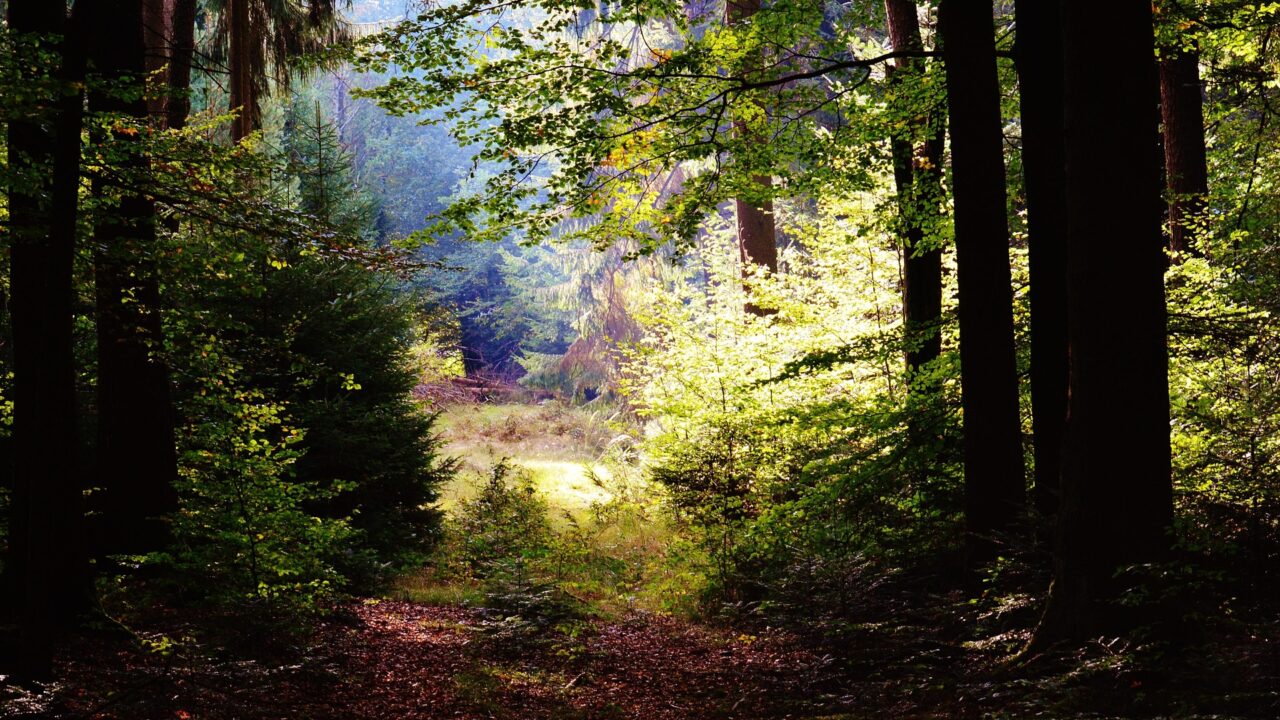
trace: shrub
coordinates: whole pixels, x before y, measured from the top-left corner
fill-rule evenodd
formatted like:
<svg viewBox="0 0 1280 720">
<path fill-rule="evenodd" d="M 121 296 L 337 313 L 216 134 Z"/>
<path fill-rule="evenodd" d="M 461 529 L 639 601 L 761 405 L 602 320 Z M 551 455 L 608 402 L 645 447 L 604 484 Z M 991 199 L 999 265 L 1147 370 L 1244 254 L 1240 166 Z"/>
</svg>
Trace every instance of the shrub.
<svg viewBox="0 0 1280 720">
<path fill-rule="evenodd" d="M 475 497 L 460 503 L 450 528 L 451 557 L 472 575 L 484 578 L 512 562 L 545 557 L 551 548 L 552 532 L 547 519 L 548 505 L 537 496 L 530 474 L 503 458 L 494 463 L 486 481 Z"/>
</svg>

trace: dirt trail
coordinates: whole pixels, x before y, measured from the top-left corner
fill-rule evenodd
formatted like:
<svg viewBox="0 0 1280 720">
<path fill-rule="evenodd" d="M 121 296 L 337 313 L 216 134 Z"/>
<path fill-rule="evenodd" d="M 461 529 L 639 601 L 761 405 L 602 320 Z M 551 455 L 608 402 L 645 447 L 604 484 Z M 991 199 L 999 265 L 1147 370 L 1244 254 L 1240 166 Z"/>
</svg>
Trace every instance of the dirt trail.
<svg viewBox="0 0 1280 720">
<path fill-rule="evenodd" d="M 810 698 L 829 675 L 824 669 L 826 661 L 780 635 L 768 638 L 732 637 L 705 628 L 638 613 L 617 622 L 598 622 L 571 647 L 536 650 L 489 645 L 481 635 L 485 621 L 478 612 L 394 602 L 361 605 L 356 611 L 363 630 L 346 634 L 339 642 L 346 645 L 352 665 L 343 695 L 352 701 L 335 716 L 355 718 L 633 718 L 637 720 L 680 720 L 700 718 L 734 718 L 796 717 L 798 699 Z"/>
<path fill-rule="evenodd" d="M 598 620 L 571 642 L 544 647 L 486 640 L 485 629 L 493 623 L 478 610 L 383 600 L 348 603 L 322 624 L 300 655 L 274 662 L 213 660 L 192 654 L 146 652 L 124 641 L 81 640 L 60 661 L 63 683 L 42 696 L 0 696 L 0 717 L 157 719 L 430 720 L 450 718 L 466 720 L 699 720 L 705 718 L 777 718 L 830 717 L 834 700 L 824 689 L 838 686 L 826 659 L 786 635 L 738 636 L 697 625 L 639 613 L 613 621 Z"/>
</svg>

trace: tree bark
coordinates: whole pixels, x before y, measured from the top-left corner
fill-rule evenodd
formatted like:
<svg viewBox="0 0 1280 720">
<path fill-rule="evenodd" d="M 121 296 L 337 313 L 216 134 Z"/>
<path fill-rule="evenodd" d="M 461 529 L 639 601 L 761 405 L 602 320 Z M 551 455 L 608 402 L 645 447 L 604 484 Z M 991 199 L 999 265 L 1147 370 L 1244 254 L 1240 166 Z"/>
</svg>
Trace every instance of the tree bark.
<svg viewBox="0 0 1280 720">
<path fill-rule="evenodd" d="M 734 199 L 735 215 L 739 250 L 744 276 L 748 274 L 753 265 L 777 272 L 778 260 L 776 241 L 776 228 L 772 200 L 767 197 L 756 204 L 743 199 Z M 753 16 L 761 7 L 760 0 L 726 0 L 725 21 L 727 25 L 736 24 Z M 758 175 L 752 179 L 761 188 L 762 194 L 767 196 L 772 187 L 772 178 L 768 175 Z M 746 309 L 753 314 L 762 315 L 769 314 L 768 310 L 748 303 Z M 741 136 L 749 132 L 744 123 L 735 120 L 734 125 L 735 132 Z"/>
<path fill-rule="evenodd" d="M 195 47 L 195 25 L 197 14 L 197 0 L 174 0 L 172 25 L 173 31 L 172 48 L 168 73 L 168 82 L 171 93 L 166 105 L 168 128 L 179 129 L 184 128 L 190 112 L 191 104 L 190 96 L 192 67 Z"/>
<path fill-rule="evenodd" d="M 1066 420 L 1068 371 L 1066 272 L 1067 267 L 1065 122 L 1064 117 L 1064 53 L 1060 3 L 1043 0 L 1017 0 L 1015 7 L 1017 23 L 1016 52 L 1021 114 L 1022 149 L 1029 243 L 1031 389 L 1034 448 L 1033 504 L 1042 516 L 1049 517 L 1056 513 L 1060 495 L 1063 432 Z"/>
<path fill-rule="evenodd" d="M 938 326 L 942 312 L 942 248 L 925 242 L 928 234 L 936 229 L 940 214 L 939 204 L 942 198 L 942 158 L 945 140 L 945 122 L 931 113 L 919 115 L 906 132 L 891 139 L 895 184 L 898 197 L 900 231 L 905 259 L 903 265 L 903 292 L 904 322 L 907 347 L 905 358 L 908 377 L 914 377 L 920 368 L 941 355 L 941 333 Z M 915 0 L 884 0 L 891 45 L 895 52 L 920 52 L 923 48 Z M 899 58 L 891 69 L 890 81 L 896 85 L 923 76 L 924 64 L 921 58 Z"/>
<path fill-rule="evenodd" d="M 142 28 L 145 47 L 145 70 L 149 77 L 158 77 L 168 84 L 164 74 L 172 56 L 173 16 L 173 0 L 143 0 Z M 167 104 L 169 99 L 166 93 L 153 93 L 147 102 L 150 114 L 163 120 L 167 119 Z"/>
<path fill-rule="evenodd" d="M 1068 271 L 1070 384 L 1060 517 L 1060 544 L 1050 596 L 1032 647 L 1060 640 L 1080 641 L 1102 634 L 1123 632 L 1141 620 L 1131 611 L 1125 611 L 1115 603 L 1125 584 L 1124 569 L 1165 558 L 1172 511 L 1163 244 L 1162 240 L 1157 81 L 1150 2 L 1078 0 L 1065 3 Z"/>
<path fill-rule="evenodd" d="M 61 65 L 56 72 L 63 85 L 53 103 L 53 121 L 18 119 L 9 122 L 7 142 L 10 168 L 27 177 L 8 188 L 10 263 L 10 307 L 14 347 L 14 413 L 13 424 L 15 484 L 11 505 L 10 544 L 5 587 L 14 596 L 10 604 L 21 628 L 16 674 L 45 679 L 52 673 L 52 644 L 91 604 L 92 583 L 83 540 L 83 484 L 78 463 L 79 449 L 73 344 L 73 273 L 82 117 L 82 42 L 67 19 L 64 4 L 36 0 L 12 0 L 8 5 L 8 26 L 13 32 L 63 35 Z"/>
<path fill-rule="evenodd" d="M 1025 507 L 1025 486 L 1013 326 L 1000 95 L 996 63 L 992 4 L 967 0 L 941 0 L 939 15 L 949 101 L 959 305 L 962 407 L 964 420 L 965 509 L 968 553 L 972 565 L 994 558 L 998 535 L 1010 530 Z"/>
<path fill-rule="evenodd" d="M 161 548 L 167 539 L 165 516 L 178 506 L 173 484 L 177 474 L 173 416 L 168 370 L 160 358 L 164 343 L 156 262 L 156 216 L 154 202 L 135 189 L 119 190 L 118 205 L 104 207 L 95 220 L 94 230 L 98 375 L 97 390 L 98 418 L 97 450 L 98 484 L 102 489 L 98 550 L 103 554 L 144 552 Z M 101 10 L 94 23 L 104 39 L 93 47 L 96 67 L 114 87 L 141 82 L 147 69 L 142 0 L 129 0 Z M 119 171 L 144 176 L 149 164 L 137 135 L 114 131 L 109 143 L 123 151 Z M 125 115 L 144 122 L 149 115 L 144 99 L 126 99 L 110 93 L 94 93 L 89 100 L 95 111 Z M 113 195 L 101 180 L 94 185 L 101 198 Z"/>
<path fill-rule="evenodd" d="M 257 125 L 258 117 L 257 97 L 253 90 L 253 80 L 250 55 L 252 31 L 248 0 L 227 0 L 227 8 L 229 43 L 230 108 L 237 111 L 231 130 L 233 142 L 239 142 L 250 134 Z"/>
<path fill-rule="evenodd" d="M 1196 219 L 1202 213 L 1208 189 L 1208 178 L 1203 111 L 1203 100 L 1199 69 L 1199 53 L 1193 50 L 1164 50 L 1159 66 L 1160 100 L 1168 200 L 1169 247 L 1176 257 L 1190 249 L 1190 240 L 1194 239 Z"/>
</svg>

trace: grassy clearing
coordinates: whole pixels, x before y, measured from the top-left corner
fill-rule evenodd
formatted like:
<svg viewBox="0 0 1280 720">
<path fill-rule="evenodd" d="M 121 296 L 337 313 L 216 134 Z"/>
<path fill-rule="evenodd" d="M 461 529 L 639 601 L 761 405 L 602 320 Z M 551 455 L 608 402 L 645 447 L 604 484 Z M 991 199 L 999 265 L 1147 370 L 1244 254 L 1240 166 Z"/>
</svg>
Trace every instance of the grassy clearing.
<svg viewBox="0 0 1280 720">
<path fill-rule="evenodd" d="M 460 501 L 473 498 L 495 462 L 502 458 L 529 471 L 540 495 L 545 499 L 557 521 L 567 511 L 580 523 L 593 504 L 607 502 L 613 497 L 606 485 L 615 478 L 605 459 L 612 449 L 631 444 L 631 436 L 603 413 L 573 408 L 557 403 L 540 405 L 504 404 L 464 404 L 452 406 L 441 415 L 438 426 L 446 443 L 445 453 L 462 459 L 461 470 L 456 480 L 442 491 L 440 507 L 447 512 L 456 509 Z"/>
<path fill-rule="evenodd" d="M 548 403 L 540 405 L 514 404 L 459 404 L 446 409 L 438 424 L 449 454 L 461 459 L 460 475 L 443 491 L 440 506 L 446 513 L 446 538 L 432 567 L 402 580 L 392 593 L 396 598 L 436 605 L 482 606 L 516 586 L 548 584 L 602 613 L 635 609 L 686 613 L 695 599 L 699 582 L 690 547 L 659 499 L 659 490 L 646 481 L 632 451 L 635 435 L 608 413 Z M 494 490 L 493 475 L 500 464 L 506 489 Z"/>
<path fill-rule="evenodd" d="M 591 411 L 554 402 L 541 404 L 463 404 L 451 406 L 440 416 L 439 427 L 452 452 L 468 459 L 491 451 L 515 457 L 533 459 L 582 461 L 596 459 L 615 442 L 622 442 L 627 432 L 615 416 L 600 410 Z"/>
</svg>

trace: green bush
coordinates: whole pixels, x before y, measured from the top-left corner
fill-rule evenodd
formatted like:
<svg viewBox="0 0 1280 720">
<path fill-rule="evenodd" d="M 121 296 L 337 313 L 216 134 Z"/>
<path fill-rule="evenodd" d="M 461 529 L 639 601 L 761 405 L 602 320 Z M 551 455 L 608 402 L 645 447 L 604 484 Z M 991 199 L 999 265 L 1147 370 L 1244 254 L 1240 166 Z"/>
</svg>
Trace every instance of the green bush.
<svg viewBox="0 0 1280 720">
<path fill-rule="evenodd" d="M 438 539 L 440 516 L 434 505 L 440 485 L 453 475 L 456 462 L 441 456 L 441 443 L 433 434 L 434 417 L 410 398 L 417 380 L 410 355 L 415 338 L 416 308 L 390 278 L 356 265 L 316 257 L 298 257 L 270 276 L 260 303 L 272 309 L 264 321 L 266 335 L 284 338 L 285 342 L 262 353 L 256 369 L 260 383 L 273 385 L 274 394 L 286 402 L 297 424 L 307 429 L 296 470 L 299 480 L 337 491 L 311 508 L 319 515 L 331 518 L 350 517 L 351 526 L 357 531 L 340 565 L 359 586 L 378 584 L 392 573 L 422 564 Z"/>
<path fill-rule="evenodd" d="M 447 555 L 466 572 L 475 577 L 484 578 L 512 562 L 544 558 L 550 552 L 553 536 L 547 517 L 547 505 L 536 493 L 530 474 L 503 458 L 494 463 L 487 479 L 475 497 L 460 502 L 449 529 L 451 551 Z"/>
</svg>

